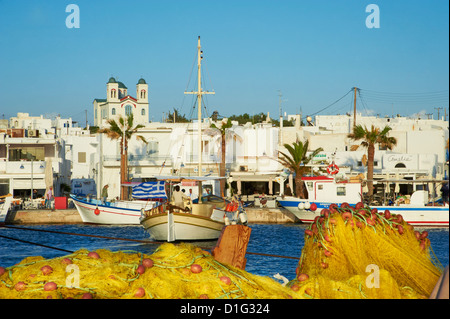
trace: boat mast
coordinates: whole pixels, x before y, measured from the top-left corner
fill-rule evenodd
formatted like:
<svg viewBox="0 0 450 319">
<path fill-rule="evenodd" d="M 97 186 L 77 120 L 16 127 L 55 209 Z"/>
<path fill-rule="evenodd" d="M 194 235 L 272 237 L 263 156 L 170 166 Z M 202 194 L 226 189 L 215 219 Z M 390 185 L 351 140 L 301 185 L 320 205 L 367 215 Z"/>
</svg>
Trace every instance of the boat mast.
<svg viewBox="0 0 450 319">
<path fill-rule="evenodd" d="M 200 36 L 198 36 L 198 44 L 197 48 L 198 50 L 197 54 L 198 70 L 198 76 L 197 91 L 185 92 L 183 93 L 188 94 L 197 94 L 198 122 L 198 176 L 201 177 L 202 175 L 202 116 L 201 112 L 202 102 L 202 94 L 216 94 L 213 92 L 203 91 L 201 85 L 201 61 L 203 58 L 201 48 L 200 40 Z M 201 187 L 201 183 L 199 180 L 199 202 L 201 201 L 201 197 L 202 191 Z"/>
</svg>

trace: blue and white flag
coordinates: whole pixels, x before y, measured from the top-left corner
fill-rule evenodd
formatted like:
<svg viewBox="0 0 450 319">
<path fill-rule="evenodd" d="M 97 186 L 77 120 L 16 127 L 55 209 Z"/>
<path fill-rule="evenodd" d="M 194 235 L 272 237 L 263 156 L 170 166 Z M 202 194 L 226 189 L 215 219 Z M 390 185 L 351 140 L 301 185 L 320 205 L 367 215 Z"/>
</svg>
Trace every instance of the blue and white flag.
<svg viewBox="0 0 450 319">
<path fill-rule="evenodd" d="M 136 185 L 132 187 L 132 197 L 138 199 L 159 199 L 157 198 L 167 199 L 164 186 L 165 182 L 163 181 L 158 181 L 154 182 L 146 182 Z"/>
</svg>

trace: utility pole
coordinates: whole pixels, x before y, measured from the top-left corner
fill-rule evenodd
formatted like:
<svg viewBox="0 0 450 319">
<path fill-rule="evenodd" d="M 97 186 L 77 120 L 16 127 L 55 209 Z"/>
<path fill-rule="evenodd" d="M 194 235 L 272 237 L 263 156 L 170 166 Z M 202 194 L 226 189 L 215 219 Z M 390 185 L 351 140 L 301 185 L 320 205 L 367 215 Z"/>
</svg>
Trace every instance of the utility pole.
<svg viewBox="0 0 450 319">
<path fill-rule="evenodd" d="M 283 123 L 282 106 L 282 95 L 281 90 L 278 90 L 279 94 L 278 93 L 279 99 L 279 116 L 280 124 L 279 139 L 279 143 L 281 146 L 282 142 L 282 137 Z"/>
<path fill-rule="evenodd" d="M 430 115 L 431 116 L 434 114 L 432 113 L 428 113 L 424 114 L 427 116 L 427 119 L 430 119 Z"/>
<path fill-rule="evenodd" d="M 437 111 L 437 120 L 439 120 L 440 116 L 440 109 L 442 109 L 442 107 L 435 107 L 434 109 L 438 110 Z"/>
<path fill-rule="evenodd" d="M 354 116 L 353 129 L 356 125 L 356 95 L 358 88 L 356 87 L 352 88 L 354 89 Z"/>
</svg>

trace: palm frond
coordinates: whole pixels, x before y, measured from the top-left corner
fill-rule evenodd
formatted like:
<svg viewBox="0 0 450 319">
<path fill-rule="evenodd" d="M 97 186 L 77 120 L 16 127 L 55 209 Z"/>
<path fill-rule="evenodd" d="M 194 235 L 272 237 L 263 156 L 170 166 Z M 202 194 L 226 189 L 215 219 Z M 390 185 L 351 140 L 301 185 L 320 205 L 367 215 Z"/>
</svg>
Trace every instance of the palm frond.
<svg viewBox="0 0 450 319">
<path fill-rule="evenodd" d="M 142 135 L 138 135 L 137 134 L 136 139 L 141 141 L 145 143 L 146 144 L 148 144 L 147 140 Z"/>
</svg>

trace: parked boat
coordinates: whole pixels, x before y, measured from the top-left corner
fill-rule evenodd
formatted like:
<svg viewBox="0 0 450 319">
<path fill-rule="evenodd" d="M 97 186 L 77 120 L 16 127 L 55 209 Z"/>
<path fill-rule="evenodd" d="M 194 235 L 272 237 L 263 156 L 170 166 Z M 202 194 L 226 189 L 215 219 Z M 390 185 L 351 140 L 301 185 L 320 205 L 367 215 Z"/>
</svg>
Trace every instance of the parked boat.
<svg viewBox="0 0 450 319">
<path fill-rule="evenodd" d="M 339 204 L 346 202 L 353 205 L 362 200 L 362 185 L 358 182 L 351 183 L 344 181 L 340 182 L 332 178 L 324 176 L 319 176 L 315 177 L 303 177 L 306 187 L 308 195 L 308 199 L 301 199 L 290 196 L 276 198 L 281 206 L 293 213 L 302 223 L 312 223 L 317 215 L 318 217 L 322 209 L 327 208 L 333 203 Z M 381 212 L 388 210 L 395 214 L 401 214 L 405 221 L 415 226 L 440 227 L 449 227 L 449 205 L 437 206 L 428 204 L 428 192 L 423 190 L 417 190 L 411 196 L 409 203 L 404 203 L 390 206 L 386 205 L 381 206 L 371 205 L 372 208 L 376 208 Z M 384 182 L 391 183 L 396 181 L 383 180 Z M 415 181 L 419 183 L 423 183 L 428 181 Z"/>
<path fill-rule="evenodd" d="M 155 182 L 140 183 L 135 185 L 131 184 L 127 185 L 132 187 L 132 197 L 136 200 L 126 201 L 122 200 L 114 201 L 107 201 L 103 202 L 100 200 L 76 195 L 72 194 L 70 195 L 84 223 L 103 224 L 140 225 L 141 209 L 148 210 L 160 204 L 159 202 L 167 199 L 164 187 L 164 182 Z"/>
<path fill-rule="evenodd" d="M 226 205 L 225 201 L 216 203 L 209 201 L 203 201 L 200 195 L 197 203 L 190 202 L 188 206 L 178 207 L 171 203 L 165 203 L 148 211 L 143 212 L 141 223 L 154 240 L 180 241 L 195 240 L 211 240 L 219 238 L 221 232 L 224 226 L 230 222 L 235 223 L 241 221 L 246 222 L 246 216 L 241 203 L 236 200 L 236 205 Z M 202 94 L 213 94 L 214 92 L 202 91 L 201 82 L 201 66 L 202 54 L 200 42 L 200 37 L 198 37 L 197 55 L 198 67 L 198 86 L 196 92 L 184 92 L 187 94 L 197 94 L 198 122 L 198 153 L 199 155 L 198 168 L 199 177 L 179 177 L 179 181 L 192 181 L 196 183 L 198 187 L 198 194 L 202 194 L 202 183 L 217 178 L 202 176 L 202 137 L 201 116 Z M 172 180 L 177 177 L 166 177 L 166 180 Z"/>
<path fill-rule="evenodd" d="M 211 201 L 209 200 L 198 202 L 198 198 L 194 204 L 188 197 L 187 202 L 182 206 L 175 206 L 174 201 L 163 202 L 151 209 L 142 211 L 141 224 L 150 235 L 151 238 L 158 241 L 184 241 L 213 240 L 218 238 L 224 226 L 233 223 L 246 223 L 246 216 L 242 205 L 236 198 L 231 202 L 224 199 Z M 199 182 L 212 179 L 210 177 L 190 177 L 186 176 L 179 179 Z M 165 189 L 172 190 L 171 186 Z M 209 195 L 204 197 L 210 199 Z M 170 193 L 167 197 L 171 198 Z M 171 180 L 169 185 L 173 184 Z"/>
<path fill-rule="evenodd" d="M 81 197 L 72 194 L 70 195 L 84 223 L 118 225 L 140 225 L 141 209 L 150 209 L 155 206 L 158 202 L 146 201 L 120 201 L 112 202 L 108 201 L 104 203 L 100 200 Z"/>
<path fill-rule="evenodd" d="M 7 194 L 9 195 L 0 196 L 0 224 L 3 224 L 5 221 L 12 203 L 13 201 L 13 197 L 11 194 Z"/>
</svg>

